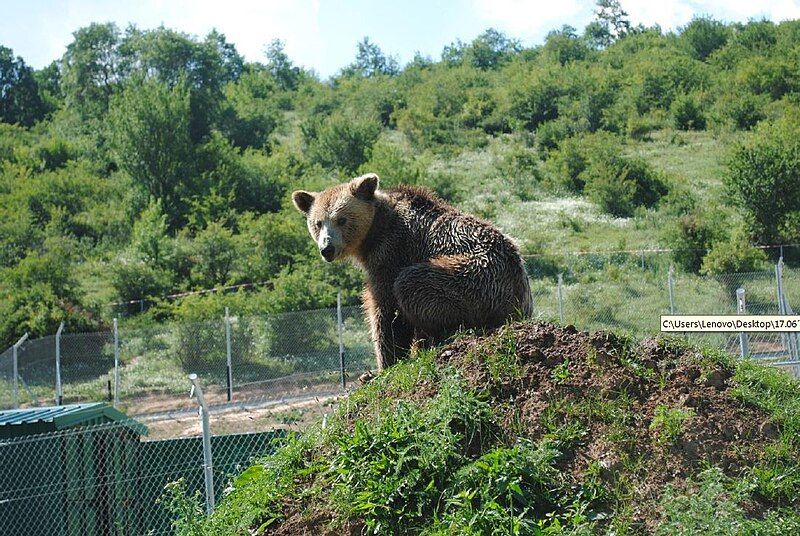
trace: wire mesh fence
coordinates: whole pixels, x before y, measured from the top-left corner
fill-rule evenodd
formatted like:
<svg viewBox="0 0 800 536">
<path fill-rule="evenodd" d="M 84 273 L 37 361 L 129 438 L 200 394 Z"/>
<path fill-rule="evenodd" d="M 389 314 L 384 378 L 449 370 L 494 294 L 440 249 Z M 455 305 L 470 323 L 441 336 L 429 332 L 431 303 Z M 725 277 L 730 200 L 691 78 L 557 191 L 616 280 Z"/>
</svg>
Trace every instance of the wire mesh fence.
<svg viewBox="0 0 800 536">
<path fill-rule="evenodd" d="M 0 440 L 0 525 L 5 536 L 74 535 L 90 536 L 174 534 L 172 520 L 177 516 L 169 509 L 164 487 L 179 480 L 185 485 L 183 492 L 205 494 L 204 478 L 205 468 L 201 436 L 147 441 L 138 422 L 131 420 Z M 213 454 L 213 494 L 220 498 L 232 479 L 259 457 L 267 455 L 285 433 L 278 431 L 211 436 L 210 444 Z"/>
<path fill-rule="evenodd" d="M 360 307 L 341 307 L 342 323 L 337 323 L 337 309 L 309 311 L 259 317 L 240 317 L 233 315 L 221 319 L 132 329 L 120 327 L 117 333 L 110 332 L 64 334 L 26 341 L 17 350 L 17 373 L 15 377 L 11 348 L 0 355 L 0 408 L 50 405 L 58 402 L 56 369 L 60 369 L 62 402 L 110 401 L 133 416 L 190 410 L 193 406 L 186 396 L 186 375 L 191 372 L 198 374 L 207 385 L 207 396 L 212 406 L 256 398 L 279 399 L 305 397 L 339 391 L 343 377 L 347 383 L 374 365 L 371 345 Z M 340 333 L 344 355 L 340 355 Z M 19 388 L 14 389 L 14 377 Z M 344 370 L 340 362 L 344 356 Z"/>
<path fill-rule="evenodd" d="M 800 303 L 800 270 L 787 268 L 776 265 L 775 270 L 714 276 L 676 275 L 669 270 L 644 269 L 639 272 L 606 270 L 601 278 L 595 271 L 590 277 L 576 277 L 574 273 L 532 281 L 532 293 L 537 315 L 541 318 L 567 323 L 586 330 L 606 329 L 625 332 L 637 338 L 656 335 L 660 330 L 660 316 L 668 314 L 698 314 L 737 315 L 737 289 L 744 289 L 747 314 L 763 315 L 795 314 L 790 305 Z M 800 377 L 800 343 L 797 333 L 756 332 L 747 334 L 748 345 L 745 352 L 751 357 L 775 364 Z M 682 333 L 692 341 L 723 349 L 737 355 L 742 353 L 739 332 Z"/>
<path fill-rule="evenodd" d="M 199 322 L 166 324 L 147 328 L 127 328 L 123 323 L 116 332 L 65 334 L 26 341 L 18 348 L 16 377 L 10 348 L 0 356 L 0 407 L 49 405 L 57 400 L 56 359 L 59 348 L 62 402 L 110 400 L 131 415 L 158 414 L 191 410 L 192 404 L 185 395 L 186 373 L 196 372 L 206 384 L 209 403 L 216 406 L 247 400 L 291 400 L 339 391 L 343 375 L 347 383 L 374 365 L 367 326 L 360 307 L 343 307 L 341 324 L 335 308 L 264 316 L 237 316 L 234 312 L 222 318 Z M 540 318 L 568 323 L 587 330 L 612 329 L 640 337 L 658 334 L 661 314 L 736 314 L 736 289 L 745 288 L 747 311 L 753 314 L 779 314 L 782 310 L 777 286 L 780 279 L 784 308 L 800 304 L 800 269 L 783 268 L 781 277 L 773 270 L 712 276 L 677 274 L 658 264 L 606 264 L 587 255 L 574 270 L 532 278 L 531 285 L 535 311 Z M 800 369 L 796 334 L 752 333 L 748 335 L 751 355 L 781 364 L 791 370 Z M 741 352 L 738 333 L 687 334 L 691 338 L 736 353 Z M 344 356 L 343 371 L 340 362 L 340 338 Z"/>
</svg>

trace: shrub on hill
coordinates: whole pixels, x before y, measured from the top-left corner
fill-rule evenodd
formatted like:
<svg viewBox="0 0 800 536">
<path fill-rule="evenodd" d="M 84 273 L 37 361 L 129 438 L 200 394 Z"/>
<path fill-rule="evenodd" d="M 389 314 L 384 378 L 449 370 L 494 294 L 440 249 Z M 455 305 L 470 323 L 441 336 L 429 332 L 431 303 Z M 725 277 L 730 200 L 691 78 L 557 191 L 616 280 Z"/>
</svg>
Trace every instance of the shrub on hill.
<svg viewBox="0 0 800 536">
<path fill-rule="evenodd" d="M 584 192 L 605 211 L 616 216 L 631 216 L 637 206 L 652 207 L 668 191 L 665 180 L 642 159 L 628 157 L 623 154 L 619 138 L 609 133 L 600 131 L 596 133 L 579 136 L 565 140 L 557 151 L 552 155 L 548 165 L 555 176 L 556 183 L 573 192 Z"/>
<path fill-rule="evenodd" d="M 738 145 L 732 153 L 729 164 L 729 173 L 724 177 L 724 181 L 735 202 L 746 213 L 749 229 L 760 244 L 774 244 L 784 240 L 790 243 L 800 238 L 800 229 L 798 225 L 800 210 L 800 132 L 799 113 L 795 111 L 774 122 L 760 125 L 754 137 Z"/>
<path fill-rule="evenodd" d="M 706 117 L 701 103 L 697 97 L 693 95 L 680 95 L 672 102 L 671 111 L 675 127 L 680 130 L 704 130 L 706 127 Z"/>
</svg>

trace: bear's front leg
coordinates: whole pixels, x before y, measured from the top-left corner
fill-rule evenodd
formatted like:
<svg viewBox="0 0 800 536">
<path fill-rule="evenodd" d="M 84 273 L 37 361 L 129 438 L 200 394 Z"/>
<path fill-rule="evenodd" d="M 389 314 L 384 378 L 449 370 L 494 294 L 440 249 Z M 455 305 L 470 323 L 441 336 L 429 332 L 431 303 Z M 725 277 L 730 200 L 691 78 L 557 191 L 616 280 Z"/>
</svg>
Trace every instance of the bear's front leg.
<svg viewBox="0 0 800 536">
<path fill-rule="evenodd" d="M 378 370 L 382 370 L 387 367 L 392 365 L 407 355 L 410 349 L 413 339 L 413 330 L 406 320 L 401 316 L 393 297 L 382 301 L 377 297 L 374 291 L 366 288 L 364 292 L 364 307 L 370 327 L 371 336 L 374 346 Z"/>
</svg>

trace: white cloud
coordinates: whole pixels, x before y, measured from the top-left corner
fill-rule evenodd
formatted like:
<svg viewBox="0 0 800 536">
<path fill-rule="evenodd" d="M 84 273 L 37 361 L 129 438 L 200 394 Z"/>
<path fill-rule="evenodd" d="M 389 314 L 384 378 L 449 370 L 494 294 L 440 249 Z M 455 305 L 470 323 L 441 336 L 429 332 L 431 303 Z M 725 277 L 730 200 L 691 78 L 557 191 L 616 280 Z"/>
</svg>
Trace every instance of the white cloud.
<svg viewBox="0 0 800 536">
<path fill-rule="evenodd" d="M 647 0 L 621 0 L 622 8 L 627 12 L 634 23 L 641 23 L 647 26 L 658 24 L 665 30 L 671 30 L 685 25 L 696 15 L 710 15 L 717 19 L 729 22 L 737 21 L 744 22 L 750 19 L 766 18 L 776 22 L 800 17 L 800 1 L 796 0 L 665 0 L 658 1 Z"/>
<path fill-rule="evenodd" d="M 580 28 L 587 22 L 593 9 L 585 3 L 578 0 L 561 0 L 553 1 L 531 0 L 474 0 L 473 4 L 477 14 L 489 24 L 513 36 L 528 39 L 538 39 L 551 30 L 567 24 Z"/>
<path fill-rule="evenodd" d="M 72 40 L 72 32 L 93 22 L 114 22 L 123 30 L 131 23 L 144 30 L 163 25 L 201 38 L 215 28 L 225 35 L 249 61 L 264 61 L 264 46 L 275 37 L 286 41 L 287 54 L 298 62 L 314 60 L 314 48 L 319 46 L 319 0 L 226 0 L 223 4 L 216 0 L 141 0 L 134 3 L 93 0 L 74 0 L 56 5 L 48 17 L 34 19 L 36 11 L 21 14 L 32 19 L 18 22 L 32 28 L 36 39 L 31 36 L 17 36 L 20 43 L 19 50 L 31 64 L 40 67 L 62 55 L 66 47 Z"/>
<path fill-rule="evenodd" d="M 287 54 L 297 64 L 316 69 L 328 76 L 352 57 L 354 42 L 350 32 L 372 13 L 393 12 L 377 2 L 374 8 L 365 8 L 366 2 L 337 1 L 323 4 L 321 0 L 141 0 L 134 2 L 100 0 L 63 0 L 47 4 L 34 2 L 7 2 L 5 19 L 0 19 L 0 41 L 35 67 L 39 68 L 60 57 L 72 39 L 72 32 L 93 22 L 115 22 L 123 30 L 130 22 L 145 30 L 161 25 L 202 37 L 215 27 L 250 61 L 264 61 L 264 47 L 273 38 L 285 40 Z M 549 31 L 568 23 L 581 31 L 592 18 L 596 6 L 594 0 L 470 0 L 465 9 L 463 0 L 440 3 L 424 0 L 412 2 L 413 16 L 397 20 L 390 18 L 372 18 L 368 31 L 373 35 L 381 35 L 386 29 L 385 25 L 401 25 L 401 38 L 395 40 L 391 52 L 407 58 L 416 50 L 427 46 L 429 54 L 442 43 L 434 43 L 425 32 L 436 31 L 437 26 L 429 22 L 443 12 L 457 11 L 464 16 L 450 16 L 442 31 L 448 41 L 456 38 L 469 39 L 482 29 L 493 26 L 528 45 L 539 44 Z M 675 29 L 688 23 L 694 15 L 708 14 L 727 22 L 765 17 L 773 21 L 800 18 L 800 0 L 620 0 L 634 24 L 658 24 L 665 30 Z M 417 20 L 424 20 L 430 24 L 413 24 Z"/>
<path fill-rule="evenodd" d="M 659 1 L 645 0 L 621 0 L 622 7 L 628 14 L 631 20 L 635 25 L 640 23 L 646 26 L 652 26 L 658 24 L 664 30 L 672 29 L 684 25 L 691 20 L 695 10 L 690 6 L 688 1 L 678 0 L 663 0 Z"/>
<path fill-rule="evenodd" d="M 276 37 L 285 41 L 287 52 L 291 57 L 298 57 L 307 50 L 305 43 L 312 41 L 319 31 L 317 18 L 318 12 L 318 2 L 313 0 L 294 1 L 270 0 L 226 0 L 223 8 L 217 0 L 175 0 L 166 2 L 161 0 L 149 0 L 139 12 L 154 13 L 168 26 L 177 25 L 182 31 L 202 36 L 215 28 L 224 34 L 229 42 L 235 43 L 238 51 L 251 61 L 264 59 L 264 46 Z M 150 19 L 150 27 L 156 21 Z"/>
</svg>

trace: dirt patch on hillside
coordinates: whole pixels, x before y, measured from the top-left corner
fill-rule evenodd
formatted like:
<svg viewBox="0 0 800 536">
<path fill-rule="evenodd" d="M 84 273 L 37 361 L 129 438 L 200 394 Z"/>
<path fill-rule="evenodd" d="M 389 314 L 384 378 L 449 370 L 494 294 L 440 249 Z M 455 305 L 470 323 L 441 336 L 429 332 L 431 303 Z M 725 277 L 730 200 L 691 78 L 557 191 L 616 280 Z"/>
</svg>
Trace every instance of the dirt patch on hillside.
<svg viewBox="0 0 800 536">
<path fill-rule="evenodd" d="M 688 478 L 707 464 L 718 466 L 731 476 L 756 463 L 766 443 L 776 440 L 779 430 L 761 410 L 745 406 L 730 394 L 732 371 L 694 351 L 651 340 L 634 345 L 607 332 L 588 333 L 544 323 L 521 323 L 505 327 L 490 338 L 464 338 L 444 347 L 436 359 L 439 366 L 456 366 L 470 385 L 486 393 L 499 414 L 510 441 L 521 434 L 535 440 L 547 435 L 563 440 L 565 449 L 558 466 L 578 482 L 594 477 L 612 485 L 625 485 L 632 495 L 634 524 L 650 530 L 658 516 L 655 505 L 666 484 L 682 487 Z M 766 505 L 751 505 L 754 512 Z"/>
<path fill-rule="evenodd" d="M 267 430 L 282 430 L 299 432 L 320 421 L 334 412 L 338 401 L 338 397 L 329 395 L 290 403 L 278 404 L 271 404 L 265 407 L 232 406 L 223 410 L 212 411 L 210 415 L 210 427 L 214 435 L 260 432 Z M 169 418 L 162 418 L 150 421 L 144 421 L 149 431 L 146 441 L 155 440 L 198 436 L 202 434 L 201 421 L 196 412 Z"/>
</svg>

